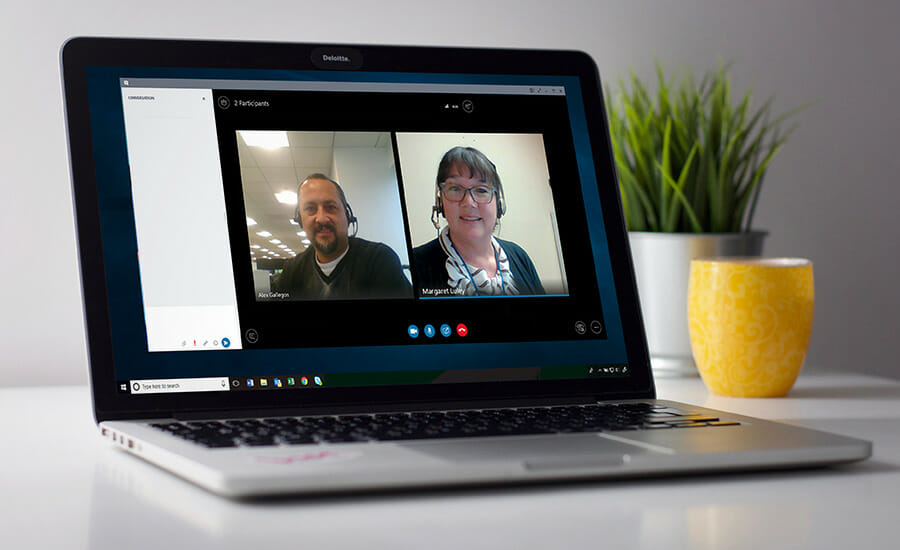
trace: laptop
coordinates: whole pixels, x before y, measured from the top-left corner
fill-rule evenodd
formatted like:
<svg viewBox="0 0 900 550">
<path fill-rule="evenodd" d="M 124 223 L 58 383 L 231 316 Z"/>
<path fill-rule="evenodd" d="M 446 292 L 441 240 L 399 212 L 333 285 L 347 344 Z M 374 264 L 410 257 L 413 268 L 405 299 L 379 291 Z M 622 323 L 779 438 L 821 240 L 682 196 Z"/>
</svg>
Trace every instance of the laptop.
<svg viewBox="0 0 900 550">
<path fill-rule="evenodd" d="M 871 455 L 871 443 L 656 398 L 596 64 L 582 52 L 97 38 L 74 38 L 63 45 L 61 59 L 94 413 L 101 434 L 123 449 L 215 493 L 231 497 L 605 478 L 824 465 L 861 460 Z"/>
</svg>

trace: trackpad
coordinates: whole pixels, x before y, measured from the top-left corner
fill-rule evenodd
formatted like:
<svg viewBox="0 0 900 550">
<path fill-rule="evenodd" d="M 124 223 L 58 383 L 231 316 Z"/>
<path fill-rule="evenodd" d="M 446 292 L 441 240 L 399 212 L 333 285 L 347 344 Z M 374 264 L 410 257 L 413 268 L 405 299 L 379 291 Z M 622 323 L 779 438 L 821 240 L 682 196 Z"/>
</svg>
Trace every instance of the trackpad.
<svg viewBox="0 0 900 550">
<path fill-rule="evenodd" d="M 416 451 L 430 456 L 455 462 L 468 461 L 490 461 L 497 460 L 522 462 L 530 469 L 583 467 L 621 465 L 631 456 L 648 452 L 639 446 L 603 438 L 595 434 L 568 434 L 563 436 L 504 437 L 477 439 L 431 441 L 402 444 L 404 448 Z"/>
</svg>

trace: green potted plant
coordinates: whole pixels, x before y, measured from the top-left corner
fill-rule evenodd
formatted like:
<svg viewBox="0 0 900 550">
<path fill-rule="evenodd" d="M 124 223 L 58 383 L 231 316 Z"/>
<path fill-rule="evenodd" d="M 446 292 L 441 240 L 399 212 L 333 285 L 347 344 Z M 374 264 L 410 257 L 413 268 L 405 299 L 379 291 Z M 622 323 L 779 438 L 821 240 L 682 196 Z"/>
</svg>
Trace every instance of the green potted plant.
<svg viewBox="0 0 900 550">
<path fill-rule="evenodd" d="M 767 168 L 794 128 L 782 129 L 782 124 L 800 109 L 772 118 L 772 97 L 753 111 L 749 89 L 734 103 L 727 66 L 721 65 L 705 74 L 698 85 L 692 74 L 666 80 L 663 67 L 658 63 L 655 96 L 632 72 L 628 85 L 620 79 L 617 94 L 607 90 L 607 111 L 624 212 L 628 228 L 653 367 L 659 375 L 696 375 L 687 327 L 686 300 L 690 259 L 712 256 L 759 256 L 766 233 L 750 229 Z"/>
</svg>

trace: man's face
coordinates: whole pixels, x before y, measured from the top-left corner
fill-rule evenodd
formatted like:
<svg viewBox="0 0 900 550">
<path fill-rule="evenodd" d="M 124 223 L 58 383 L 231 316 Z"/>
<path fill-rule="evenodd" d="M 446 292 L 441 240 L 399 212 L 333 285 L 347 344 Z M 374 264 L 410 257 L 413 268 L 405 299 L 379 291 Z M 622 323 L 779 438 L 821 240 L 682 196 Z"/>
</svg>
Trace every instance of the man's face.
<svg viewBox="0 0 900 550">
<path fill-rule="evenodd" d="M 317 252 L 317 257 L 322 263 L 334 260 L 347 249 L 349 243 L 348 238 L 348 222 L 343 204 L 338 191 L 334 184 L 330 181 L 318 179 L 308 179 L 299 188 L 298 201 L 302 224 Z"/>
</svg>

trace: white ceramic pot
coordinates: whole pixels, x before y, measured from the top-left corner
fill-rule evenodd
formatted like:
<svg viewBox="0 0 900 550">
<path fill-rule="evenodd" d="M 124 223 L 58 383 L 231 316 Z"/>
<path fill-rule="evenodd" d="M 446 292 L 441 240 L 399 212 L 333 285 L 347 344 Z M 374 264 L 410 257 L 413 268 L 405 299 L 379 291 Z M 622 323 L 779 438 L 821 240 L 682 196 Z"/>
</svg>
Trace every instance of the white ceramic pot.
<svg viewBox="0 0 900 550">
<path fill-rule="evenodd" d="M 655 376 L 699 376 L 693 359 L 687 320 L 687 293 L 691 259 L 721 256 L 761 256 L 765 231 L 754 231 L 745 233 L 694 234 L 682 233 L 629 232 L 630 241 L 652 366 Z"/>
</svg>

